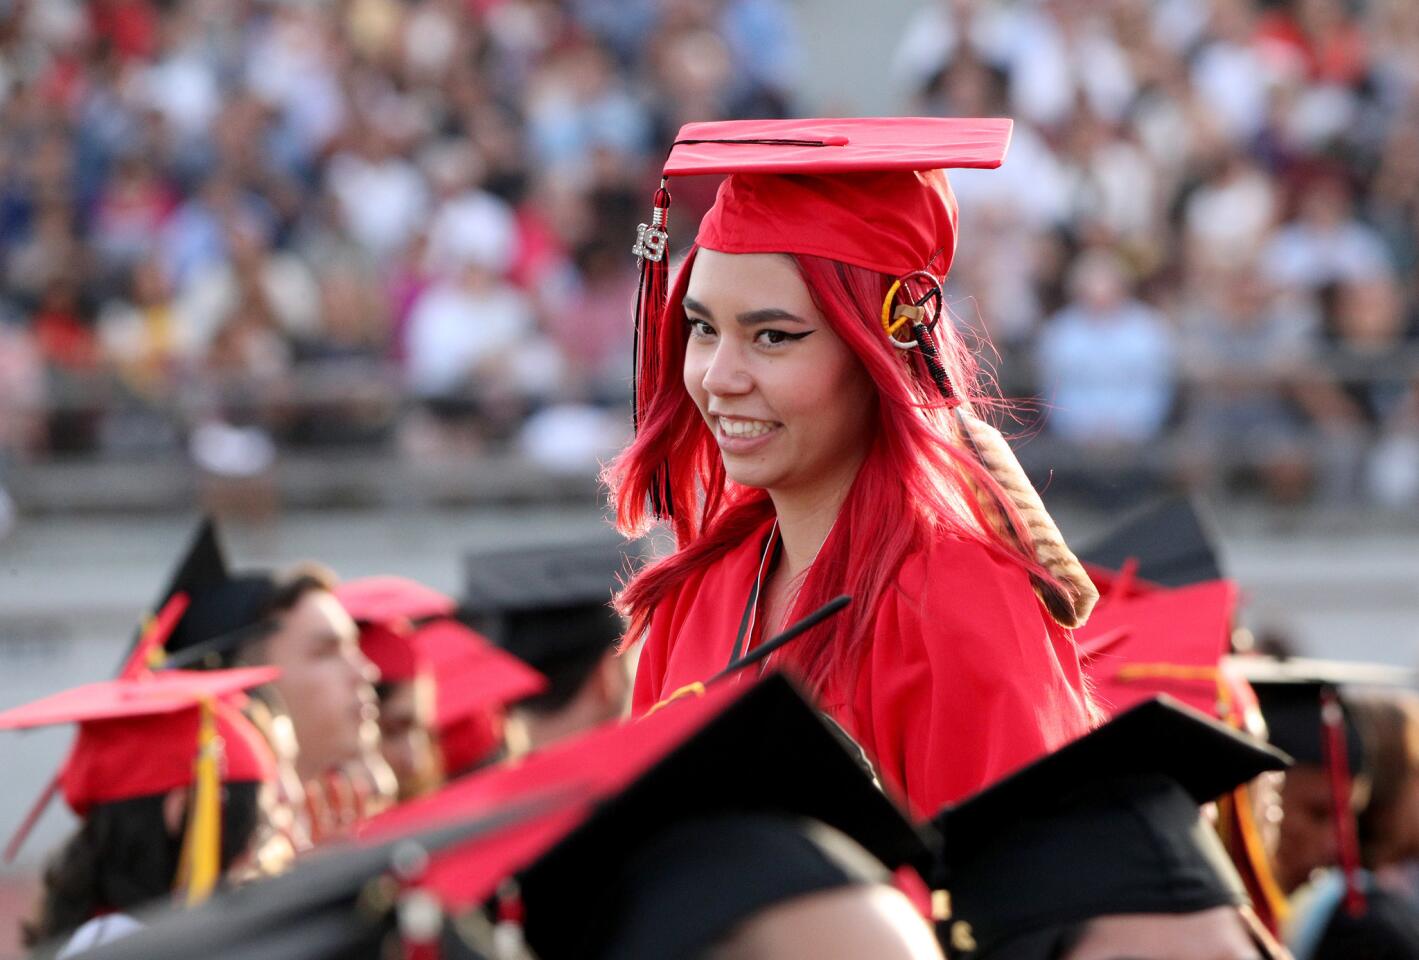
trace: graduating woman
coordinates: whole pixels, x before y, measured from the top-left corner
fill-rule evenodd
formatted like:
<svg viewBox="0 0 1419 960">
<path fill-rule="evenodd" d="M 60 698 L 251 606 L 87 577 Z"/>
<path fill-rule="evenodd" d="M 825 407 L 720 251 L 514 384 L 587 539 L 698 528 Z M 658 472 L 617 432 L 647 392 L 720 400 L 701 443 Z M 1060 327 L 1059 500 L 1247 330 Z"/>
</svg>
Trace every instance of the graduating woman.
<svg viewBox="0 0 1419 960">
<path fill-rule="evenodd" d="M 651 224 L 641 227 L 642 285 L 637 319 L 636 438 L 608 471 L 621 530 L 636 536 L 659 518 L 672 524 L 678 551 L 639 572 L 618 597 L 634 642 L 643 639 L 633 705 L 638 714 L 717 673 L 770 636 L 841 593 L 853 597 L 845 612 L 771 655 L 766 663 L 790 669 L 864 749 L 883 778 L 923 814 L 963 797 L 1088 730 L 1090 710 L 1069 628 L 1082 622 L 1097 595 L 999 433 L 980 418 L 1001 401 L 990 396 L 945 310 L 941 286 L 956 248 L 957 207 L 943 168 L 999 166 L 1009 140 L 1009 120 L 902 119 L 750 121 L 686 125 L 668 157 L 664 175 L 727 174 L 668 295 L 666 252 L 669 192 L 663 180 Z"/>
<path fill-rule="evenodd" d="M 262 787 L 275 781 L 274 758 L 258 731 L 238 709 L 243 690 L 273 679 L 271 668 L 200 672 L 173 671 L 90 684 L 0 713 L 0 729 L 20 729 L 76 722 L 80 729 L 56 783 L 81 824 L 48 863 L 36 921 L 24 932 L 30 945 L 69 938 L 61 957 L 125 935 L 140 927 L 131 914 L 163 901 L 198 903 L 273 838 L 264 829 Z"/>
</svg>

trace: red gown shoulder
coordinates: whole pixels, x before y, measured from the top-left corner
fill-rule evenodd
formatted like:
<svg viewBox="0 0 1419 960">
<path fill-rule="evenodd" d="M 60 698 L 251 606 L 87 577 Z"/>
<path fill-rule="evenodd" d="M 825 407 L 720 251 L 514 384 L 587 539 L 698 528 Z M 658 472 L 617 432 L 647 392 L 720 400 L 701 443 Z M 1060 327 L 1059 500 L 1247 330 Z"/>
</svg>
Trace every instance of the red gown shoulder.
<svg viewBox="0 0 1419 960">
<path fill-rule="evenodd" d="M 950 537 L 907 559 L 877 611 L 872 644 L 852 695 L 849 728 L 875 760 L 882 778 L 907 800 L 916 814 L 928 815 L 971 794 L 1088 731 L 1089 707 L 1072 634 L 1054 622 L 1037 598 L 1024 569 L 980 543 Z"/>
</svg>

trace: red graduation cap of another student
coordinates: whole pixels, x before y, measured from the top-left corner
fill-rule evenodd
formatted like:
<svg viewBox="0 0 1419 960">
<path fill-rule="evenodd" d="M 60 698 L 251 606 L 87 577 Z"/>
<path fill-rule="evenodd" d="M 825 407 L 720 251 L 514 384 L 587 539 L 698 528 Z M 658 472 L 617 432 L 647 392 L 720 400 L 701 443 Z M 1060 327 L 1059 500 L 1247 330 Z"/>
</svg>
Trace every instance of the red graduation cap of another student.
<svg viewBox="0 0 1419 960">
<path fill-rule="evenodd" d="M 379 670 L 384 683 L 401 683 L 411 681 L 428 669 L 428 664 L 411 639 L 417 623 L 434 618 L 453 616 L 456 603 L 445 594 L 405 577 L 389 575 L 378 575 L 341 582 L 335 589 L 334 594 L 359 627 L 362 652 Z"/>
<path fill-rule="evenodd" d="M 334 593 L 360 628 L 362 650 L 379 670 L 384 683 L 404 683 L 426 674 L 432 676 L 435 688 L 435 724 L 446 770 L 453 775 L 473 767 L 495 752 L 502 738 L 502 713 L 506 706 L 546 690 L 547 679 L 523 662 L 493 646 L 479 634 L 455 618 L 456 604 L 449 596 L 408 578 L 386 575 L 356 579 L 340 584 Z"/>
<path fill-rule="evenodd" d="M 1158 589 L 1111 601 L 1096 608 L 1088 623 L 1075 633 L 1086 675 L 1092 680 L 1095 699 L 1112 716 L 1163 692 L 1214 718 L 1228 720 L 1237 711 L 1255 710 L 1255 699 L 1240 676 L 1228 675 L 1222 660 L 1230 650 L 1230 635 L 1239 592 L 1234 582 L 1225 580 L 1215 580 L 1176 589 Z M 1245 720 L 1239 712 L 1235 719 Z"/>
<path fill-rule="evenodd" d="M 419 655 L 428 662 L 435 678 L 435 724 L 447 774 L 456 775 L 473 768 L 494 754 L 502 740 L 503 713 L 507 706 L 546 690 L 547 678 L 514 656 L 495 647 L 480 634 L 456 619 L 436 619 L 417 628 L 410 639 Z"/>
<path fill-rule="evenodd" d="M 275 777 L 274 758 L 259 732 L 238 710 L 243 690 L 274 680 L 278 672 L 273 667 L 216 671 L 171 671 L 85 685 L 0 713 L 0 730 L 78 723 L 79 732 L 58 777 L 67 804 L 81 818 L 95 805 L 158 794 L 184 787 L 195 788 L 184 845 L 187 876 L 181 879 L 193 901 L 206 895 L 216 881 L 220 825 L 220 783 L 265 782 Z"/>
</svg>

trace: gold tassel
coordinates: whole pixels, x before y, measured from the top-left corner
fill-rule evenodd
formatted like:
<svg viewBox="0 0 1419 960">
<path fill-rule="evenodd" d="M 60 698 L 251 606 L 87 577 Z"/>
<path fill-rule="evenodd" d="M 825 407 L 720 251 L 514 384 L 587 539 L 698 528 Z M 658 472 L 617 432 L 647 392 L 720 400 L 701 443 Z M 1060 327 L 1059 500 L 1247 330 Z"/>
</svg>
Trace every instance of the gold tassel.
<svg viewBox="0 0 1419 960">
<path fill-rule="evenodd" d="M 204 698 L 200 705 L 200 719 L 191 804 L 177 874 L 177 888 L 185 891 L 185 899 L 188 906 L 199 904 L 206 900 L 215 888 L 220 875 L 221 810 L 219 758 L 220 742 L 216 729 L 215 706 L 211 698 Z"/>
<path fill-rule="evenodd" d="M 997 533 L 1033 555 L 1036 561 L 1054 577 L 1059 587 L 1037 576 L 1032 577 L 1036 592 L 1053 618 L 1068 629 L 1084 625 L 1098 598 L 1098 592 L 1082 565 L 1069 548 L 1034 487 L 999 430 L 959 408 L 955 412 L 963 434 L 981 461 L 1008 497 L 1023 521 L 1030 537 L 1030 544 L 1021 544 L 1000 506 L 986 491 L 978 490 L 977 495 L 984 512 Z"/>
</svg>

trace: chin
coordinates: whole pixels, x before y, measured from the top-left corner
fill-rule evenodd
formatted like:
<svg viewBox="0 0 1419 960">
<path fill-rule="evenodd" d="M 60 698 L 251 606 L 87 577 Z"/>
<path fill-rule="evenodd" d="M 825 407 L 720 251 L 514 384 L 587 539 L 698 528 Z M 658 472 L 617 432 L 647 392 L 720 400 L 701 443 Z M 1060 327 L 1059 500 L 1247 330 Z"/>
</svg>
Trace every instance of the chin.
<svg viewBox="0 0 1419 960">
<path fill-rule="evenodd" d="M 726 475 L 730 481 L 740 486 L 758 489 L 772 489 L 779 475 L 775 472 L 757 468 L 735 469 L 731 462 L 725 461 Z"/>
</svg>

